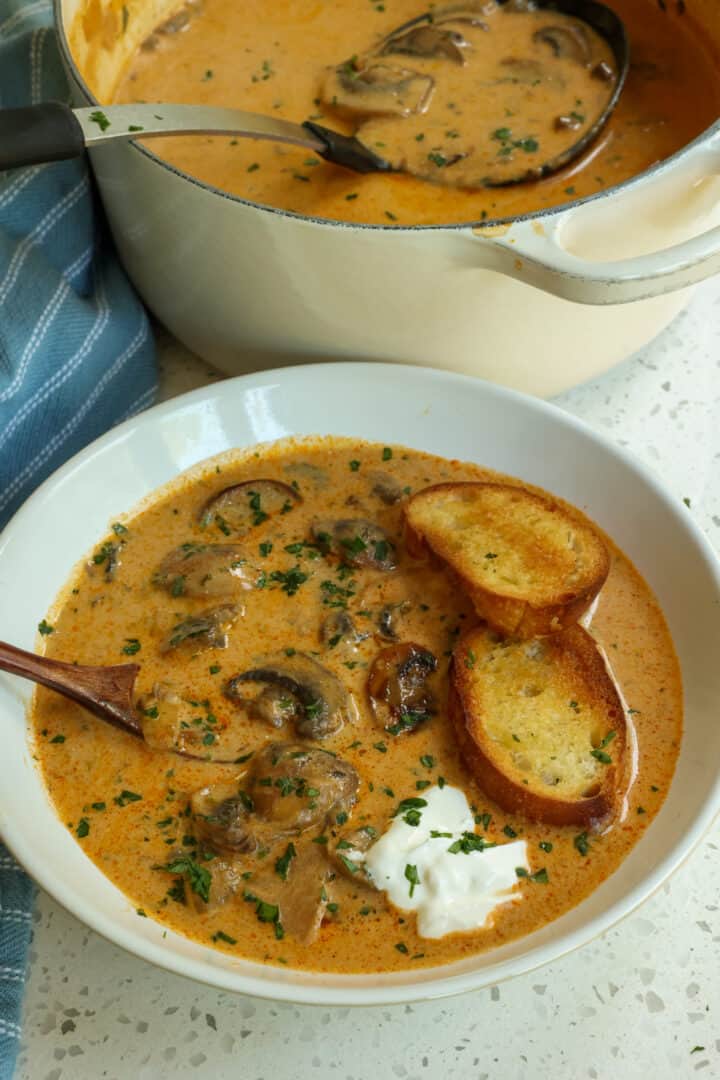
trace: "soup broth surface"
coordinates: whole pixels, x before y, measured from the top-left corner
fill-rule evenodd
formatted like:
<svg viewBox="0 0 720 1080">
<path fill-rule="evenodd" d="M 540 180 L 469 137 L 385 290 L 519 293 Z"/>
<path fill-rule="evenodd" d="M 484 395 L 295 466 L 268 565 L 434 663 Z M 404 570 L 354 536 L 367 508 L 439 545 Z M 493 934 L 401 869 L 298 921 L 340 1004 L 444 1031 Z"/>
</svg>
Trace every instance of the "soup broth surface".
<svg viewBox="0 0 720 1080">
<path fill-rule="evenodd" d="M 458 635 L 478 621 L 469 602 L 441 566 L 412 559 L 403 548 L 401 522 L 403 497 L 441 481 L 504 479 L 485 469 L 416 451 L 337 438 L 289 440 L 261 450 L 226 454 L 178 481 L 132 516 L 118 521 L 74 575 L 45 628 L 46 655 L 87 664 L 140 663 L 137 691 L 147 701 L 160 683 L 191 700 L 199 754 L 222 744 L 224 727 L 241 724 L 235 764 L 190 759 L 146 744 L 95 719 L 75 705 L 40 687 L 32 714 L 37 757 L 57 814 L 98 867 L 129 899 L 138 912 L 204 944 L 258 961 L 329 972 L 380 972 L 444 964 L 526 935 L 579 903 L 616 869 L 658 812 L 672 779 L 682 733 L 682 696 L 678 664 L 663 616 L 647 585 L 625 556 L 611 544 L 612 567 L 589 624 L 629 707 L 629 763 L 617 817 L 600 833 L 535 824 L 500 809 L 486 797 L 461 762 L 445 711 L 448 663 Z M 280 730 L 258 720 L 238 720 L 241 709 L 223 693 L 229 679 L 271 654 L 308 653 L 343 682 L 357 705 L 357 718 L 320 744 L 357 769 L 361 785 L 348 821 L 316 829 L 296 841 L 299 858 L 321 831 L 332 844 L 348 829 L 369 826 L 382 835 L 402 800 L 421 797 L 428 786 L 452 785 L 465 791 L 479 829 L 489 842 L 525 839 L 532 875 L 517 882 L 517 901 L 499 908 L 483 929 L 429 940 L 418 935 L 414 914 L 393 908 L 380 892 L 340 872 L 330 884 L 332 904 L 311 946 L 276 930 L 243 895 L 287 850 L 287 838 L 263 852 L 237 856 L 244 886 L 223 904 L 200 904 L 180 866 L 185 853 L 195 853 L 188 809 L 189 795 L 212 783 L 240 784 L 256 753 L 271 740 L 299 741 L 289 724 Z M 156 571 L 170 550 L 206 544 L 239 543 L 255 586 L 236 598 L 245 611 L 228 633 L 228 648 L 165 648 L 174 627 L 212 606 L 212 601 L 157 584 Z M 437 656 L 437 714 L 411 732 L 388 733 L 373 715 L 365 692 L 369 666 L 386 643 L 378 637 L 378 613 L 389 604 L 398 614 L 399 639 L 419 643 Z M 349 517 L 368 518 L 385 529 L 397 551 L 397 570 L 349 569 L 324 557 L 308 540 L 313 520 Z M 223 519 L 200 520 L 207 500 L 228 486 L 261 477 L 292 485 L 304 500 L 263 520 L 262 504 L 244 537 L 229 536 Z M 347 612 L 365 637 L 354 643 L 320 633 L 326 619 Z M 389 504 L 378 493 L 389 488 L 403 496 Z"/>
<path fill-rule="evenodd" d="M 497 86 L 482 86 L 458 101 L 452 93 L 438 94 L 426 113 L 405 120 L 371 119 L 365 127 L 370 146 L 393 160 L 400 158 L 398 135 L 414 169 L 437 182 L 406 175 L 358 175 L 324 162 L 312 153 L 281 145 L 228 137 L 175 137 L 152 142 L 152 150 L 194 177 L 251 201 L 318 217 L 373 224 L 434 224 L 501 219 L 557 205 L 615 185 L 678 151 L 720 116 L 718 61 L 691 15 L 661 10 L 653 0 L 610 0 L 626 25 L 631 44 L 631 67 L 620 101 L 607 126 L 583 156 L 548 178 L 507 187 L 451 188 L 453 167 L 445 167 L 459 146 L 481 146 L 484 154 L 476 167 L 479 178 L 497 161 L 523 159 L 529 167 L 549 159 L 558 140 L 556 100 L 524 72 Z M 359 18 L 357 0 L 335 0 L 329 5 L 303 0 L 238 0 L 205 0 L 201 6 L 188 5 L 140 48 L 116 85 L 115 102 L 180 102 L 229 106 L 300 122 L 309 119 L 347 132 L 354 127 L 322 97 L 328 72 L 347 59 L 374 49 L 393 30 L 422 13 L 415 0 L 367 3 Z M 496 72 L 514 70 L 531 48 L 546 49 L 525 41 L 523 18 L 500 12 L 488 20 L 498 38 Z M 604 103 L 596 80 L 578 90 L 578 65 L 565 63 L 565 118 L 583 127 Z M 423 67 L 436 75 L 449 67 L 456 83 L 462 69 L 447 60 L 417 61 L 413 56 L 393 56 L 388 62 L 410 68 Z M 469 113 L 492 96 L 491 124 L 468 122 Z"/>
</svg>

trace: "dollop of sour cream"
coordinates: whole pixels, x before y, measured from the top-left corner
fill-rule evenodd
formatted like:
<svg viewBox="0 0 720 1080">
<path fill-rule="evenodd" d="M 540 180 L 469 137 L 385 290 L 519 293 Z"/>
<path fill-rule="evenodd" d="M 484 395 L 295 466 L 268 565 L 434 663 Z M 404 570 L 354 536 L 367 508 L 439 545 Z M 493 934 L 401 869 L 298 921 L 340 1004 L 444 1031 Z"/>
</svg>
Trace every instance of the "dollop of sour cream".
<svg viewBox="0 0 720 1080">
<path fill-rule="evenodd" d="M 416 912 L 418 933 L 426 938 L 439 938 L 452 932 L 479 929 L 487 924 L 498 907 L 520 899 L 516 868 L 530 869 L 524 840 L 486 847 L 475 833 L 474 818 L 464 792 L 448 785 L 426 789 L 422 797 L 426 804 L 411 815 L 411 820 L 419 820 L 417 825 L 408 824 L 403 813 L 398 814 L 383 835 L 368 850 L 364 859 L 367 872 L 377 888 L 385 891 L 392 904 L 403 910 Z"/>
</svg>

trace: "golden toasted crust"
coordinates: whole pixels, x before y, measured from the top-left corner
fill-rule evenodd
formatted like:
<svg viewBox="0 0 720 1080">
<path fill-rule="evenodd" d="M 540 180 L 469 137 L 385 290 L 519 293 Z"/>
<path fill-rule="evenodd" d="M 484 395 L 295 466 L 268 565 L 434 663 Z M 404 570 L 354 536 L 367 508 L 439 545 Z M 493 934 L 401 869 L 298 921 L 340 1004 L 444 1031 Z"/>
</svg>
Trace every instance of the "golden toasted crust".
<svg viewBox="0 0 720 1080">
<path fill-rule="evenodd" d="M 405 505 L 405 543 L 410 554 L 420 558 L 429 549 L 449 566 L 470 596 L 479 615 L 500 632 L 526 638 L 555 632 L 577 621 L 602 588 L 610 568 L 609 553 L 598 531 L 578 512 L 574 512 L 554 500 L 535 494 L 520 486 L 495 483 L 445 483 L 428 487 L 410 498 Z"/>
<path fill-rule="evenodd" d="M 464 761 L 486 794 L 508 811 L 553 825 L 595 826 L 613 813 L 624 774 L 626 723 L 623 704 L 592 637 L 577 625 L 547 637 L 528 641 L 503 641 L 486 628 L 474 628 L 460 639 L 453 654 L 449 700 L 449 714 Z"/>
</svg>

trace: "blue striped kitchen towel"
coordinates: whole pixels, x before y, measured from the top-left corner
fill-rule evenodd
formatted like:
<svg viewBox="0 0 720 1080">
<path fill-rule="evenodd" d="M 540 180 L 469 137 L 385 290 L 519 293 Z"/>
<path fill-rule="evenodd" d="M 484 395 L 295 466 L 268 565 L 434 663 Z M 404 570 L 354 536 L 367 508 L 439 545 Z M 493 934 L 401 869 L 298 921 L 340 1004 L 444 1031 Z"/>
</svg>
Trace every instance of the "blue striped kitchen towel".
<svg viewBox="0 0 720 1080">
<path fill-rule="evenodd" d="M 116 259 L 85 162 L 77 161 L 0 173 L 0 529 L 33 489 L 65 460 L 110 427 L 152 403 L 157 381 L 154 347 L 146 315 Z M 69 90 L 58 53 L 49 0 L 0 0 L 0 108 L 51 100 L 69 101 Z M 32 884 L 0 843 L 0 1080 L 8 1080 L 13 1074 L 20 1033 L 20 1019 L 33 899 Z"/>
</svg>

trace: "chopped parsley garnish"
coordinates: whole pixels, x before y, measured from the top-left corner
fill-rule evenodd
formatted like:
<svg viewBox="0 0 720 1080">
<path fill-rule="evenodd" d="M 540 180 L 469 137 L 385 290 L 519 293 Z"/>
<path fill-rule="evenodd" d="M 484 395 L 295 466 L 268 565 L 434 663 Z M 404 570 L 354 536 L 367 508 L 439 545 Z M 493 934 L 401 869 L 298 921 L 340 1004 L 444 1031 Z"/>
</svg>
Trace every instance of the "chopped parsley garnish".
<svg viewBox="0 0 720 1080">
<path fill-rule="evenodd" d="M 383 448 L 381 457 L 383 461 L 387 461 L 392 459 L 393 455 L 392 448 L 386 446 Z"/>
<path fill-rule="evenodd" d="M 382 753 L 387 753 L 387 745 L 382 741 L 378 741 L 380 742 L 373 743 L 373 747 L 377 750 Z"/>
<path fill-rule="evenodd" d="M 48 636 L 53 633 L 55 628 L 51 625 L 44 619 L 38 624 L 38 629 L 39 633 L 43 636 Z"/>
<path fill-rule="evenodd" d="M 299 566 L 286 571 L 274 571 L 270 576 L 270 580 L 280 584 L 283 590 L 288 596 L 292 596 L 296 594 L 302 584 L 308 579 L 308 575 L 301 571 Z"/>
<path fill-rule="evenodd" d="M 201 866 L 190 856 L 182 855 L 164 865 L 155 866 L 154 869 L 163 870 L 170 873 L 183 875 L 190 886 L 191 890 L 205 902 L 209 901 L 210 888 L 212 879 L 210 873 L 206 868 Z"/>
<path fill-rule="evenodd" d="M 125 638 L 126 643 L 121 650 L 124 655 L 136 655 L 141 649 L 141 644 L 138 638 Z"/>
<path fill-rule="evenodd" d="M 409 951 L 407 947 L 403 942 L 395 943 L 395 949 L 401 953 L 407 955 Z"/>
<path fill-rule="evenodd" d="M 275 872 L 280 876 L 283 881 L 287 881 L 291 860 L 296 857 L 296 850 L 293 844 L 289 842 L 283 855 L 277 858 L 275 864 Z"/>
<path fill-rule="evenodd" d="M 502 830 L 504 834 L 510 838 L 515 838 L 518 834 L 510 825 L 506 825 Z"/>
<path fill-rule="evenodd" d="M 63 734 L 56 734 L 50 741 L 51 744 L 60 744 L 66 742 L 66 736 Z"/>
<path fill-rule="evenodd" d="M 105 114 L 105 113 L 100 110 L 96 110 L 89 114 L 90 121 L 97 124 L 103 133 L 110 125 L 110 121 Z"/>
<path fill-rule="evenodd" d="M 336 816 L 336 823 L 339 825 L 344 825 L 348 819 L 348 814 L 344 811 L 340 811 Z"/>
<path fill-rule="evenodd" d="M 119 806 L 123 807 L 130 803 L 142 800 L 143 796 L 140 794 L 124 789 L 119 793 L 121 794 L 113 798 L 114 803 Z"/>
<path fill-rule="evenodd" d="M 547 853 L 551 852 L 553 850 L 553 846 L 552 842 L 546 841 L 540 841 L 538 847 L 543 851 Z"/>
<path fill-rule="evenodd" d="M 410 864 L 406 864 L 404 872 L 404 876 L 409 883 L 409 896 L 412 898 L 416 887 L 421 883 L 418 875 L 417 866 Z"/>
<path fill-rule="evenodd" d="M 392 817 L 397 817 L 411 809 L 421 809 L 427 807 L 427 800 L 419 797 L 409 797 L 401 801 L 395 811 Z"/>
<path fill-rule="evenodd" d="M 417 780 L 415 785 L 417 790 L 424 790 L 431 785 L 431 781 L 427 780 Z"/>
<path fill-rule="evenodd" d="M 477 851 L 481 852 L 489 848 L 497 846 L 495 842 L 485 840 L 483 837 L 475 833 L 466 831 L 447 848 L 448 852 L 454 854 L 462 853 L 467 854 Z"/>
<path fill-rule="evenodd" d="M 350 471 L 357 472 L 360 468 L 361 462 L 357 460 L 351 460 L 349 463 L 349 467 Z"/>
<path fill-rule="evenodd" d="M 338 857 L 349 872 L 354 875 L 358 873 L 361 867 L 355 862 L 343 854 L 338 854 Z"/>
<path fill-rule="evenodd" d="M 421 756 L 419 760 L 421 764 L 425 767 L 429 769 L 433 768 L 435 764 L 435 758 L 431 755 L 427 754 Z"/>
<path fill-rule="evenodd" d="M 237 945 L 237 940 L 232 937 L 221 930 L 219 930 L 211 936 L 211 940 L 214 942 L 221 941 L 230 945 Z"/>
<path fill-rule="evenodd" d="M 529 880 L 530 880 L 536 883 L 547 884 L 549 880 L 547 869 L 543 867 L 529 876 Z"/>
<path fill-rule="evenodd" d="M 587 831 L 583 831 L 583 832 L 575 836 L 573 840 L 573 844 L 576 849 L 582 856 L 586 856 L 590 849 L 590 844 Z"/>
<path fill-rule="evenodd" d="M 99 802 L 95 802 L 91 804 L 91 808 L 99 812 L 106 810 L 106 804 L 103 800 Z"/>
<path fill-rule="evenodd" d="M 87 819 L 83 817 L 79 822 L 76 829 L 76 835 L 80 838 L 86 837 L 89 833 L 90 829 L 90 825 Z"/>
<path fill-rule="evenodd" d="M 262 557 L 267 557 L 271 552 L 273 548 L 273 544 L 270 542 L 262 542 L 259 546 L 259 552 Z"/>
</svg>

